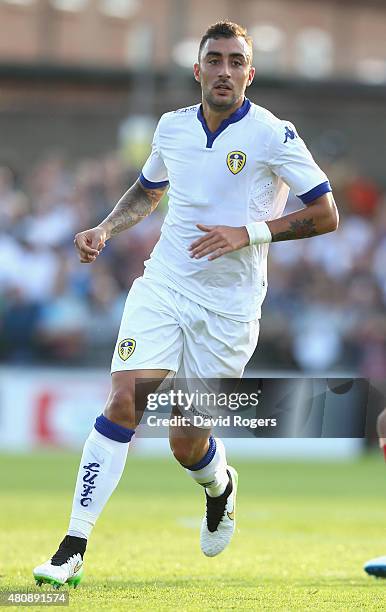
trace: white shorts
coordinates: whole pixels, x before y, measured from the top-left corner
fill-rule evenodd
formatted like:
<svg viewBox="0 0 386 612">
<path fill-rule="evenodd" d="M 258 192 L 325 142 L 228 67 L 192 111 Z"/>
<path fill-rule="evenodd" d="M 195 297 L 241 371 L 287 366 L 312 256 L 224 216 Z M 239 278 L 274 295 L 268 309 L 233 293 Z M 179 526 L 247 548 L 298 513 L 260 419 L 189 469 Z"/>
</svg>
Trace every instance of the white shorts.
<svg viewBox="0 0 386 612">
<path fill-rule="evenodd" d="M 187 378 L 240 378 L 257 345 L 259 330 L 259 319 L 249 322 L 240 322 L 218 315 L 168 287 L 151 279 L 140 277 L 134 281 L 126 301 L 111 367 L 112 372 L 140 369 L 165 369 Z"/>
</svg>

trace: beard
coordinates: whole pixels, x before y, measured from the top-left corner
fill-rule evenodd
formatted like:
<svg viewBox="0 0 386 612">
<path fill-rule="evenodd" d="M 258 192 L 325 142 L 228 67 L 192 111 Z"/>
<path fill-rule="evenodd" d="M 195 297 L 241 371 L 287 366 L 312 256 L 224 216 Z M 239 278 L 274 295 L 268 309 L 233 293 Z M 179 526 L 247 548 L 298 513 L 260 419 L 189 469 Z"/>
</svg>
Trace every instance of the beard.
<svg viewBox="0 0 386 612">
<path fill-rule="evenodd" d="M 203 91 L 203 97 L 206 102 L 211 109 L 215 111 L 224 111 L 229 110 L 234 107 L 237 102 L 239 101 L 240 97 L 235 94 L 234 91 L 231 92 L 232 94 L 230 99 L 222 99 L 221 97 L 215 98 L 211 91 Z"/>
</svg>

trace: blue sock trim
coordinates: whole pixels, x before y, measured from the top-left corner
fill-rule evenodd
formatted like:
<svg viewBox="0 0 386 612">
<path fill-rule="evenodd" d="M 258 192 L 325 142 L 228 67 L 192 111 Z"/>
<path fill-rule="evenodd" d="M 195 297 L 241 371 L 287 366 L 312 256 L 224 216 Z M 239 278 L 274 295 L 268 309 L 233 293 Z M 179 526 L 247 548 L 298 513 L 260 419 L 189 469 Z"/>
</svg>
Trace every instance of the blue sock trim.
<svg viewBox="0 0 386 612">
<path fill-rule="evenodd" d="M 108 419 L 102 414 L 96 419 L 94 427 L 101 434 L 110 439 L 114 440 L 118 442 L 126 443 L 130 442 L 130 441 L 136 431 L 119 425 L 115 423 Z"/>
<path fill-rule="evenodd" d="M 197 463 L 191 466 L 183 466 L 187 469 L 191 471 L 197 471 L 202 469 L 208 465 L 212 460 L 216 452 L 216 445 L 215 438 L 211 435 L 209 438 L 209 448 L 207 452 L 201 460 Z"/>
</svg>

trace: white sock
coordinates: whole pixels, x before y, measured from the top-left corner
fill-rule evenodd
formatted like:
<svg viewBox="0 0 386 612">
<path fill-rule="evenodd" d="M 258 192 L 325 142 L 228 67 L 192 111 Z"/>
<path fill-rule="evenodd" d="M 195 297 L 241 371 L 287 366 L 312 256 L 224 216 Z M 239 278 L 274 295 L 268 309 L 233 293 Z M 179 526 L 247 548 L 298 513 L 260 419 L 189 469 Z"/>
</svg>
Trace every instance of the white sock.
<svg viewBox="0 0 386 612">
<path fill-rule="evenodd" d="M 88 538 L 96 521 L 117 485 L 123 472 L 127 456 L 129 444 L 128 442 L 120 442 L 105 436 L 93 428 L 85 443 L 78 473 L 68 534 L 77 537 Z"/>
<path fill-rule="evenodd" d="M 187 473 L 198 483 L 205 487 L 207 494 L 211 497 L 217 497 L 223 493 L 228 485 L 229 479 L 227 471 L 227 464 L 225 448 L 222 442 L 219 438 L 214 438 L 211 435 L 209 441 L 210 446 L 208 451 L 201 461 L 194 466 L 190 466 L 190 468 L 186 468 Z M 202 464 L 204 464 L 203 468 L 194 469 Z"/>
</svg>

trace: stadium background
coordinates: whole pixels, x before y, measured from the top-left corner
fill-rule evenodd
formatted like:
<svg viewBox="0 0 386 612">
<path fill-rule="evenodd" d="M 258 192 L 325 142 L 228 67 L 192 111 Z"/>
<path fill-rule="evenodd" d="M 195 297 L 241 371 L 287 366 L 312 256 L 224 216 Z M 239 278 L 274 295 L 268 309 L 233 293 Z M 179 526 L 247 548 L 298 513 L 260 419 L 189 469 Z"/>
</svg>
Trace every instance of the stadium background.
<svg viewBox="0 0 386 612">
<path fill-rule="evenodd" d="M 256 79 L 248 94 L 252 100 L 293 121 L 331 179 L 343 221 L 338 232 L 321 238 L 271 246 L 269 292 L 265 303 L 261 338 L 252 365 L 267 368 L 296 369 L 309 372 L 325 370 L 355 371 L 365 376 L 383 378 L 386 374 L 385 266 L 386 244 L 385 180 L 383 154 L 386 137 L 386 62 L 384 50 L 386 10 L 382 2 L 311 2 L 288 1 L 280 2 L 217 2 L 159 1 L 156 7 L 151 1 L 19 0 L 0 2 L 0 72 L 1 94 L 0 123 L 0 214 L 1 362 L 20 364 L 107 365 L 127 288 L 143 269 L 143 262 L 157 239 L 165 206 L 131 231 L 113 240 L 95 266 L 79 266 L 72 245 L 73 234 L 100 221 L 136 177 L 148 152 L 154 123 L 163 111 L 198 102 L 200 92 L 190 73 L 200 35 L 217 16 L 226 15 L 247 24 L 255 40 Z M 291 198 L 288 209 L 299 204 Z"/>
<path fill-rule="evenodd" d="M 332 0 L 307 2 L 303 0 L 212 0 L 55 0 L 0 0 L 0 449 L 5 478 L 5 511 L 11 514 L 16 500 L 6 497 L 18 481 L 20 500 L 32 490 L 32 465 L 41 466 L 36 488 L 55 465 L 61 465 L 63 448 L 72 450 L 65 458 L 72 467 L 95 414 L 100 413 L 109 384 L 108 367 L 126 293 L 158 238 L 167 199 L 149 219 L 111 241 L 93 266 L 79 265 L 72 243 L 74 233 L 98 223 L 137 177 L 148 151 L 155 123 L 162 112 L 199 102 L 200 92 L 190 73 L 199 40 L 209 23 L 225 17 L 246 25 L 255 42 L 256 79 L 248 94 L 251 100 L 294 122 L 331 181 L 342 218 L 338 232 L 321 238 L 271 245 L 269 263 L 269 290 L 264 306 L 259 345 L 248 373 L 366 377 L 384 387 L 386 376 L 386 225 L 384 156 L 386 136 L 386 4 L 382 1 Z M 287 476 L 299 478 L 305 498 L 314 491 L 308 472 L 311 459 L 352 457 L 364 449 L 361 441 L 254 442 L 254 449 L 236 443 L 233 451 L 288 457 L 295 455 L 305 458 Z M 351 476 L 363 484 L 372 477 L 375 464 L 358 464 Z M 285 479 L 280 479 L 280 468 L 269 467 L 283 493 L 282 503 L 287 503 Z M 148 442 L 142 444 L 143 458 L 163 450 Z M 246 474 L 264 470 L 255 458 Z M 291 195 L 287 211 L 300 205 Z M 6 454 L 16 450 L 24 452 L 19 458 Z M 51 503 L 48 488 L 42 503 Z M 13 533 L 22 533 L 20 521 Z"/>
</svg>

